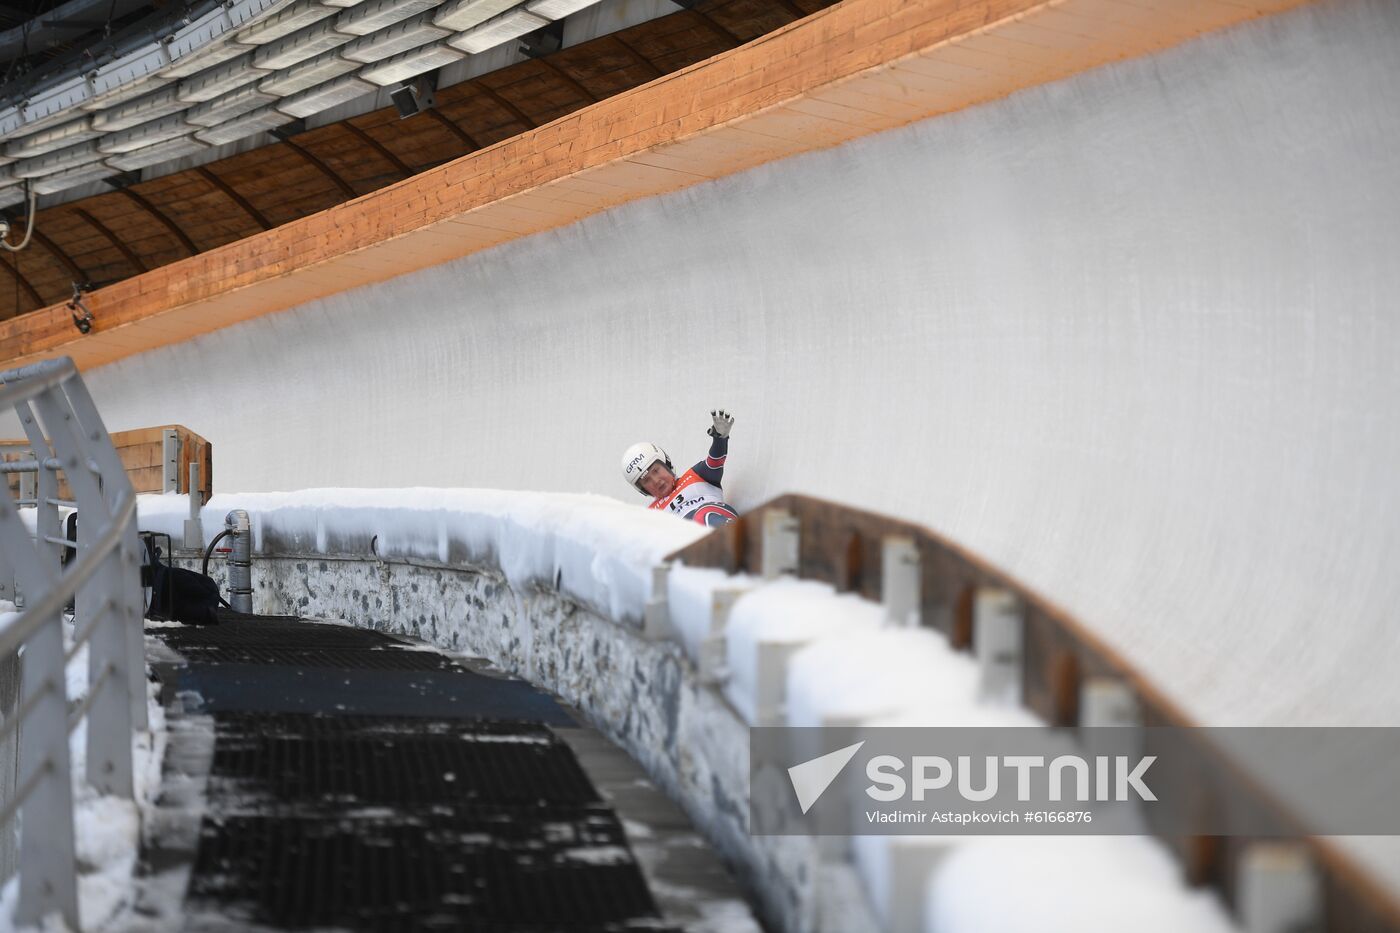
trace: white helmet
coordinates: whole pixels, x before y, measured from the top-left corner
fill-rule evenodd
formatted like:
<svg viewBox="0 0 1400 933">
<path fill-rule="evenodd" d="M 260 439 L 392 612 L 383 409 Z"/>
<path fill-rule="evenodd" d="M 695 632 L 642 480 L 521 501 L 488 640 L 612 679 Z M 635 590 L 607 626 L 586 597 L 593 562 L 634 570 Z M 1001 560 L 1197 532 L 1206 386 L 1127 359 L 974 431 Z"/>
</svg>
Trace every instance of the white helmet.
<svg viewBox="0 0 1400 933">
<path fill-rule="evenodd" d="M 628 448 L 623 457 L 622 466 L 624 477 L 631 485 L 644 495 L 648 495 L 639 485 L 641 479 L 651 466 L 658 462 L 663 462 L 667 468 L 674 472 L 669 456 L 661 447 L 649 442 L 639 442 Z"/>
</svg>

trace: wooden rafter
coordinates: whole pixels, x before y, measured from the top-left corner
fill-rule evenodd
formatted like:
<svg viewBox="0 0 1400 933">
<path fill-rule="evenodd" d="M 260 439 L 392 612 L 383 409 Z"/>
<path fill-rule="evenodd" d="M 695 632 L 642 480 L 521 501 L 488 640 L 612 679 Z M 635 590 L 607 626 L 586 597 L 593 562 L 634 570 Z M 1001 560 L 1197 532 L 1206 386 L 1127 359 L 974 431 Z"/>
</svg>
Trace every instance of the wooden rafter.
<svg viewBox="0 0 1400 933">
<path fill-rule="evenodd" d="M 136 233 L 112 219 L 106 231 L 90 221 L 107 214 L 82 202 L 42 212 L 87 209 L 77 217 L 93 235 L 74 233 L 73 238 L 49 223 L 43 229 L 58 232 L 68 263 L 50 248 L 57 266 L 31 259 L 20 260 L 37 292 L 55 292 L 61 268 L 76 280 L 75 267 L 120 279 L 153 271 L 170 260 L 204 251 L 194 238 L 223 242 L 226 230 L 252 219 L 260 232 L 283 220 L 283 209 L 299 217 L 325 206 L 326 200 L 344 200 L 472 153 L 518 133 L 537 131 L 543 122 L 532 114 L 553 115 L 599 104 L 595 100 L 622 91 L 616 77 L 593 79 L 594 71 L 610 72 L 623 65 L 629 86 L 656 78 L 693 63 L 697 51 L 707 55 L 739 43 L 738 35 L 755 36 L 808 10 L 833 6 L 838 0 L 774 0 L 773 4 L 724 4 L 714 0 L 681 0 L 675 12 L 615 34 L 599 36 L 576 46 L 536 56 L 442 90 L 443 110 L 427 109 L 429 119 L 395 124 L 392 137 L 380 125 L 393 119 L 393 108 L 387 108 L 347 129 L 360 142 L 342 158 L 325 156 L 316 136 L 298 137 L 298 129 L 284 127 L 277 137 L 293 136 L 301 164 L 283 164 L 289 187 L 322 190 L 322 176 L 336 186 L 322 198 L 302 198 L 275 211 L 249 211 L 251 199 L 265 197 L 246 180 L 265 167 L 259 160 L 277 159 L 276 145 L 262 147 L 260 158 L 247 151 L 209 164 L 224 185 L 215 184 L 195 166 L 142 182 L 136 172 L 110 183 L 143 213 L 130 214 Z M 204 189 L 213 209 L 186 215 L 165 207 L 186 196 L 181 183 Z M 177 241 L 178 246 L 136 250 L 136 243 L 162 229 Z M 110 246 L 120 248 L 130 241 L 121 265 L 112 266 Z M 654 60 L 648 57 L 651 39 L 676 36 L 662 42 Z M 7 301 L 30 310 L 29 299 L 18 294 Z M 560 85 L 570 84 L 573 96 L 561 105 Z M 8 282 L 0 280 L 0 295 Z"/>
<path fill-rule="evenodd" d="M 273 226 L 267 218 L 253 205 L 226 182 L 205 166 L 200 166 L 196 168 L 198 174 L 232 200 L 264 230 L 270 230 Z"/>
<path fill-rule="evenodd" d="M 494 102 L 506 110 L 517 120 L 530 128 L 536 128 L 538 124 L 515 105 L 501 95 L 493 88 L 479 80 L 471 81 L 471 86 L 480 90 Z"/>
<path fill-rule="evenodd" d="M 565 71 L 555 62 L 546 57 L 534 59 L 558 77 L 588 100 L 595 103 L 599 101 L 599 97 L 589 90 L 580 82 Z"/>
<path fill-rule="evenodd" d="M 119 250 L 131 265 L 135 267 L 138 273 L 147 271 L 146 265 L 130 248 L 127 244 L 90 213 L 80 208 L 72 208 L 73 212 L 89 225 L 95 229 L 115 247 Z"/>
<path fill-rule="evenodd" d="M 34 302 L 36 307 L 44 307 L 46 303 L 27 278 L 22 275 L 18 268 L 18 253 L 10 254 L 12 263 L 0 263 L 12 277 Z M 16 308 L 16 315 L 20 310 Z"/>
<path fill-rule="evenodd" d="M 89 281 L 87 274 L 69 255 L 50 238 L 41 232 L 36 225 L 33 234 L 34 241 L 44 247 L 46 251 L 59 261 L 72 277 L 72 281 L 79 283 L 85 283 Z"/>
<path fill-rule="evenodd" d="M 613 34 L 612 38 L 615 44 L 619 46 L 637 63 L 649 70 L 652 78 L 660 77 L 663 73 L 652 61 L 644 56 L 618 34 Z"/>
<path fill-rule="evenodd" d="M 346 197 L 352 199 L 358 196 L 350 185 L 319 158 L 304 147 L 288 138 L 283 137 L 280 141 L 290 148 L 324 175 L 333 181 Z"/>
<path fill-rule="evenodd" d="M 688 9 L 690 13 L 702 20 L 713 33 L 724 41 L 732 48 L 743 44 L 743 40 L 737 35 L 716 21 L 708 14 L 694 6 L 689 6 Z"/>
<path fill-rule="evenodd" d="M 367 146 L 371 148 L 387 161 L 405 177 L 414 174 L 413 170 L 389 149 L 369 134 L 347 119 L 339 125 L 356 137 Z"/>
<path fill-rule="evenodd" d="M 469 151 L 474 151 L 481 148 L 480 144 L 463 128 L 458 124 L 439 111 L 435 106 L 423 112 L 445 127 L 469 147 Z"/>
<path fill-rule="evenodd" d="M 130 187 L 117 187 L 116 191 L 125 196 L 163 226 L 181 243 L 192 257 L 200 251 L 193 241 L 178 225 L 143 196 Z"/>
</svg>

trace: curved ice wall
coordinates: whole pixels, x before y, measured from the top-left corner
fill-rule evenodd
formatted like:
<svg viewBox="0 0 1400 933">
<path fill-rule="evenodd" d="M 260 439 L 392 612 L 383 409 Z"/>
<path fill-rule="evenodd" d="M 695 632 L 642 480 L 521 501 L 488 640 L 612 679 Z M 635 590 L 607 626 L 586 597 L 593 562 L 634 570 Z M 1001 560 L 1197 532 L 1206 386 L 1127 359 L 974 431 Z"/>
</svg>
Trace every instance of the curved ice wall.
<svg viewBox="0 0 1400 933">
<path fill-rule="evenodd" d="M 1210 722 L 1400 723 L 1395 607 L 1400 604 L 1400 3 L 1324 2 L 994 103 L 627 207 L 469 258 L 281 313 L 97 370 L 88 378 L 113 429 L 181 421 L 216 442 L 218 489 L 257 491 L 333 485 L 456 485 L 601 492 L 634 498 L 617 475 L 621 449 L 639 438 L 657 439 L 684 461 L 703 455 L 708 407 L 723 402 L 737 413 L 728 486 L 740 507 L 788 490 L 806 492 L 920 521 L 965 543 L 1085 619 L 1192 711 Z"/>
</svg>

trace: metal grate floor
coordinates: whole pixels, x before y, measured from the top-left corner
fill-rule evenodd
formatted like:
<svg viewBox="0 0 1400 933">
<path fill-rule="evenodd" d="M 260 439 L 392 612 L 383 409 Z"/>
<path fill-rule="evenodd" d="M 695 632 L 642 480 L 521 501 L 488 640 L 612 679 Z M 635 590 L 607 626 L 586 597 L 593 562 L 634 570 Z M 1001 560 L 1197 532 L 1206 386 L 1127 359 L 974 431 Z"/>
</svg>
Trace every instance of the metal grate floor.
<svg viewBox="0 0 1400 933">
<path fill-rule="evenodd" d="M 235 616 L 224 612 L 220 625 L 209 626 L 177 626 L 153 628 L 149 633 L 166 641 L 178 651 L 183 646 L 199 647 L 264 646 L 307 649 L 324 647 L 345 648 L 381 648 L 401 644 L 390 636 L 370 629 L 303 621 L 281 617 Z"/>
<path fill-rule="evenodd" d="M 449 659 L 438 653 L 405 649 L 402 642 L 373 630 L 287 620 L 281 617 L 227 619 L 217 626 L 153 628 L 151 634 L 161 639 L 192 663 L 274 664 L 305 668 L 329 668 L 351 670 L 448 671 L 461 669 Z"/>
<path fill-rule="evenodd" d="M 395 639 L 370 630 L 283 620 L 249 619 L 207 627 L 166 627 L 150 629 L 188 662 L 173 667 L 178 684 L 197 691 L 215 723 L 215 741 L 206 794 L 208 803 L 185 903 L 192 929 L 217 917 L 216 928 L 490 931 L 494 933 L 549 933 L 676 929 L 663 921 L 615 814 L 602 800 L 572 751 L 544 722 L 573 723 L 554 701 L 520 681 L 482 676 L 433 653 L 400 650 Z M 428 674 L 397 666 L 429 662 Z"/>
<path fill-rule="evenodd" d="M 212 787 L 226 787 L 229 795 L 258 793 L 273 801 L 302 808 L 325 806 L 465 807 L 483 803 L 495 806 L 585 806 L 601 801 L 569 747 L 548 728 L 530 723 L 353 716 L 260 715 L 219 713 L 216 717 L 218 737 L 210 779 Z"/>
<path fill-rule="evenodd" d="M 561 931 L 666 930 L 614 817 L 606 811 L 584 812 L 572 809 L 561 812 L 541 811 L 529 822 L 507 813 L 490 818 L 442 813 L 411 816 L 347 818 L 339 820 L 238 816 L 204 824 L 187 909 L 217 909 L 222 917 L 284 928 L 338 927 L 381 930 L 455 929 L 557 933 Z"/>
</svg>

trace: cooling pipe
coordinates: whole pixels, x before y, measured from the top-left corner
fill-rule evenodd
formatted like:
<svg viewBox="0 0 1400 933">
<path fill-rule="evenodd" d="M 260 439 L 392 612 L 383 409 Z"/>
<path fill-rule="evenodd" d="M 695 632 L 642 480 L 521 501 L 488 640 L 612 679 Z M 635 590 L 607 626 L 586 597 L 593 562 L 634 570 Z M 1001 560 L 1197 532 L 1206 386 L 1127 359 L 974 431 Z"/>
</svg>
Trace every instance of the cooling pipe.
<svg viewBox="0 0 1400 933">
<path fill-rule="evenodd" d="M 233 510 L 226 515 L 225 528 L 232 543 L 228 561 L 228 582 L 231 608 L 240 613 L 252 614 L 251 547 L 252 543 L 251 528 L 248 513 L 243 510 Z"/>
</svg>

